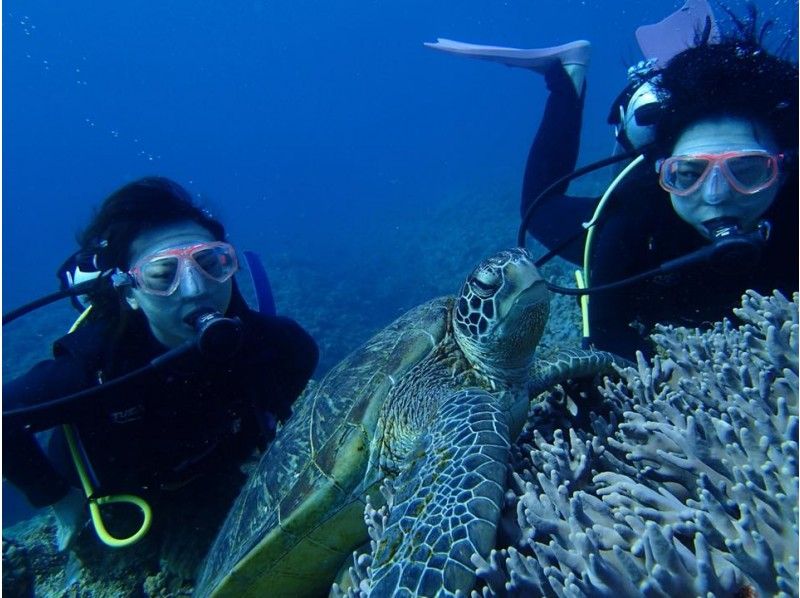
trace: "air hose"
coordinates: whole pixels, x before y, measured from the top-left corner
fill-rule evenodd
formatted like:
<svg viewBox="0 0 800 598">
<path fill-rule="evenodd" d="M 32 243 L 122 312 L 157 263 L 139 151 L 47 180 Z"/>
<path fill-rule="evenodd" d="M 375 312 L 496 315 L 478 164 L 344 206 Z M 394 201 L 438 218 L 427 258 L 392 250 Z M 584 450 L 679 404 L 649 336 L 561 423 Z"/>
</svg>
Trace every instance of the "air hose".
<svg viewBox="0 0 800 598">
<path fill-rule="evenodd" d="M 66 438 L 70 453 L 87 500 L 93 526 L 100 540 L 109 547 L 118 548 L 129 546 L 137 542 L 146 535 L 150 528 L 152 520 L 152 511 L 150 506 L 143 498 L 129 494 L 95 496 L 95 489 L 88 471 L 89 464 L 79 446 L 80 442 L 73 424 L 63 424 L 62 428 Z M 103 521 L 100 506 L 113 503 L 124 503 L 131 504 L 142 511 L 142 522 L 138 530 L 128 537 L 122 538 L 113 537 L 107 529 Z M 69 330 L 71 334 L 83 323 L 93 307 L 89 306 L 79 317 Z"/>
</svg>

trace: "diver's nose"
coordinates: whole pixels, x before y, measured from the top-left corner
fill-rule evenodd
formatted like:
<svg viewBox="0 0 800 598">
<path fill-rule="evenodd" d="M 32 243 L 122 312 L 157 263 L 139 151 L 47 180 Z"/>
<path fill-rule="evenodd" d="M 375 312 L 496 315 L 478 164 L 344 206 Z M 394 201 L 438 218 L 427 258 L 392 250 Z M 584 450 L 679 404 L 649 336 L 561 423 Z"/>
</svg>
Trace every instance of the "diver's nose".
<svg viewBox="0 0 800 598">
<path fill-rule="evenodd" d="M 181 297 L 189 298 L 201 295 L 205 290 L 205 282 L 202 275 L 198 272 L 196 268 L 190 264 L 186 264 L 181 273 L 181 279 L 179 285 L 179 292 Z"/>
<path fill-rule="evenodd" d="M 720 165 L 715 165 L 703 184 L 702 191 L 702 196 L 705 203 L 711 205 L 718 205 L 728 198 L 731 193 L 731 188 L 729 182 L 720 170 Z"/>
</svg>

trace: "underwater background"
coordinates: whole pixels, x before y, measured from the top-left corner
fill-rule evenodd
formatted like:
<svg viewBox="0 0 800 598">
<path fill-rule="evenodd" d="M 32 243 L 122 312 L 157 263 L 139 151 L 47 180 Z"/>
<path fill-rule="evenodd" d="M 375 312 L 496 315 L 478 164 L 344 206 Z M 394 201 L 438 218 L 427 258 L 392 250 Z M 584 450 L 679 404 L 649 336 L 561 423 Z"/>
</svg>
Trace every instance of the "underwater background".
<svg viewBox="0 0 800 598">
<path fill-rule="evenodd" d="M 413 306 L 441 294 L 454 293 L 472 265 L 493 251 L 515 244 L 521 178 L 530 142 L 540 119 L 546 92 L 542 77 L 529 72 L 441 54 L 421 45 L 441 37 L 473 42 L 521 47 L 551 46 L 583 37 L 593 44 L 579 165 L 610 155 L 614 141 L 606 119 L 610 104 L 625 83 L 625 69 L 642 58 L 632 34 L 637 26 L 658 21 L 681 5 L 682 1 L 534 0 L 435 2 L 340 1 L 333 3 L 298 1 L 53 2 L 8 0 L 3 3 L 3 197 L 2 308 L 4 312 L 58 288 L 54 271 L 76 248 L 75 235 L 104 197 L 121 185 L 143 175 L 166 175 L 187 187 L 225 223 L 235 246 L 259 252 L 271 277 L 279 312 L 296 319 L 313 334 L 323 351 L 316 379 L 370 335 Z M 66 301 L 34 313 L 3 330 L 3 377 L 6 381 L 48 355 L 50 343 L 64 332 L 76 313 Z M 798 27 L 796 0 L 758 1 L 762 16 L 777 20 L 769 38 L 773 46 Z M 3 484 L 3 526 L 30 514 L 17 492 Z M 600 194 L 606 174 L 576 182 L 579 189 Z M 740 15 L 745 2 L 725 3 Z"/>
</svg>

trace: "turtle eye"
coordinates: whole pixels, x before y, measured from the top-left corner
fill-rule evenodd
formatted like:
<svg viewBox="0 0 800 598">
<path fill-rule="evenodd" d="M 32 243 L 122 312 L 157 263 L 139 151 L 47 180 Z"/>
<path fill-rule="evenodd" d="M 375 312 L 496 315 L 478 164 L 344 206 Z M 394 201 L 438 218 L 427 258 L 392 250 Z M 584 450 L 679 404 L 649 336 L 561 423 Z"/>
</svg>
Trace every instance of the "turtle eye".
<svg viewBox="0 0 800 598">
<path fill-rule="evenodd" d="M 482 297 L 487 297 L 493 295 L 499 287 L 499 279 L 493 277 L 486 279 L 482 279 L 474 276 L 470 283 L 471 287 L 476 294 Z"/>
</svg>

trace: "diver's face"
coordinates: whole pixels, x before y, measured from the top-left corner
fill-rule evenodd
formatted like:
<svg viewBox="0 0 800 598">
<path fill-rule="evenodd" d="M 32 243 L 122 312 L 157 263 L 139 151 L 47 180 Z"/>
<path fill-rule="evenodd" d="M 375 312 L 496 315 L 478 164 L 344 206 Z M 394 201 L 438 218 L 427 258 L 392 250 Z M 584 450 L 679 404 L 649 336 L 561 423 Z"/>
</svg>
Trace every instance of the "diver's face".
<svg viewBox="0 0 800 598">
<path fill-rule="evenodd" d="M 191 263 L 179 270 L 179 284 L 172 294 L 165 296 L 155 295 L 138 288 L 129 288 L 125 298 L 132 309 L 141 309 L 146 317 L 152 332 L 157 340 L 169 348 L 173 348 L 194 337 L 194 329 L 183 320 L 192 312 L 200 308 L 206 308 L 223 313 L 228 309 L 232 293 L 232 278 L 221 283 L 204 276 Z M 144 258 L 162 250 L 187 246 L 216 240 L 208 230 L 193 221 L 185 221 L 147 231 L 136 237 L 130 247 L 129 263 L 133 265 Z"/>
<path fill-rule="evenodd" d="M 744 231 L 755 229 L 759 218 L 773 202 L 780 187 L 781 177 L 768 187 L 752 194 L 745 194 L 735 190 L 717 165 L 705 178 L 699 188 L 688 195 L 681 196 L 670 193 L 671 203 L 677 214 L 705 237 L 710 236 L 703 223 L 716 218 L 733 218 Z M 776 154 L 778 149 L 771 135 L 762 127 L 750 120 L 739 117 L 722 117 L 698 121 L 685 129 L 678 139 L 673 151 L 672 156 L 683 156 L 697 154 L 714 154 L 742 150 L 759 150 Z"/>
</svg>

